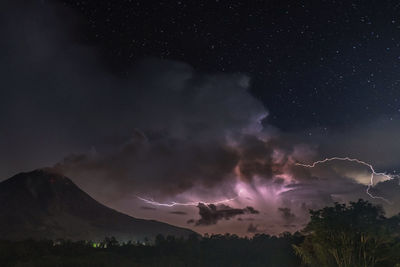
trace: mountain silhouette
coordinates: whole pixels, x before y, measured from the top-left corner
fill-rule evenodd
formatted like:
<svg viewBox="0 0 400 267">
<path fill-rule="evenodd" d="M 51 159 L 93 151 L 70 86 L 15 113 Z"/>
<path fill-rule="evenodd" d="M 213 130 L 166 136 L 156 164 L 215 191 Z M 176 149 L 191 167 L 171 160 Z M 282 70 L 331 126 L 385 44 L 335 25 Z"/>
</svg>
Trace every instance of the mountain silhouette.
<svg viewBox="0 0 400 267">
<path fill-rule="evenodd" d="M 40 169 L 30 172 L 18 174 L 0 183 L 0 239 L 15 240 L 29 239 L 50 239 L 91 240 L 95 241 L 114 236 L 120 241 L 151 239 L 158 234 L 180 236 L 187 236 L 194 233 L 193 231 L 152 220 L 134 218 L 100 204 L 77 186 L 68 178 L 49 169 Z"/>
</svg>

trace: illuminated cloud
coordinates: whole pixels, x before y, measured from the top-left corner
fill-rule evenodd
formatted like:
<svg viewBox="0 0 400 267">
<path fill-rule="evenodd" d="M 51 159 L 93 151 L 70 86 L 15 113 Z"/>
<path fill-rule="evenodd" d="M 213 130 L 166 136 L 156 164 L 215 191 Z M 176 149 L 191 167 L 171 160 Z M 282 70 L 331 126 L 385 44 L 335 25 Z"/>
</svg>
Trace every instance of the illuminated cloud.
<svg viewBox="0 0 400 267">
<path fill-rule="evenodd" d="M 217 224 L 221 220 L 228 220 L 236 216 L 246 214 L 259 214 L 259 211 L 254 209 L 254 208 L 249 206 L 243 209 L 237 208 L 233 208 L 229 206 L 225 205 L 219 205 L 217 206 L 212 204 L 206 205 L 200 202 L 198 206 L 199 211 L 200 219 L 194 222 L 196 226 L 203 225 L 208 225 Z"/>
</svg>

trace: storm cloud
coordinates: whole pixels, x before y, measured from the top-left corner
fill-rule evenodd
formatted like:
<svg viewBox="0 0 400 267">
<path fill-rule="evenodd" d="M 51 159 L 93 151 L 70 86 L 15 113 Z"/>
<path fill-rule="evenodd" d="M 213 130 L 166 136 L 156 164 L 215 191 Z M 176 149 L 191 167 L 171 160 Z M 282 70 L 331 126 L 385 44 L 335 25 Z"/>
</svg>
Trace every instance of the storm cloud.
<svg viewBox="0 0 400 267">
<path fill-rule="evenodd" d="M 232 149 L 228 142 L 234 142 L 245 133 L 251 135 L 262 130 L 261 120 L 267 116 L 267 112 L 261 103 L 249 93 L 250 79 L 245 74 L 225 73 L 200 73 L 184 62 L 153 59 L 139 60 L 126 77 L 117 76 L 107 72 L 97 60 L 95 51 L 75 42 L 68 34 L 73 28 L 73 20 L 68 24 L 68 12 L 53 6 L 43 6 L 32 4 L 29 14 L 17 13 L 22 2 L 2 4 L 9 11 L 1 15 L 4 23 L 2 30 L 10 33 L 10 37 L 2 43 L 1 55 L 2 87 L 0 105 L 4 110 L 0 115 L 0 122 L 8 127 L 3 131 L 0 146 L 7 154 L 1 154 L 3 175 L 12 175 L 12 166 L 24 164 L 26 168 L 36 168 L 55 163 L 58 170 L 71 177 L 87 190 L 97 183 L 122 192 L 131 190 L 144 191 L 151 188 L 170 194 L 182 192 L 198 184 L 207 187 L 212 187 L 230 177 L 239 160 L 241 152 Z M 251 169 L 258 168 L 245 161 L 244 173 L 247 178 Z M 65 19 L 66 23 L 55 15 Z"/>
<path fill-rule="evenodd" d="M 293 214 L 290 208 L 278 208 L 278 210 L 281 214 L 282 218 L 284 219 L 286 223 L 290 223 L 294 221 L 296 217 L 294 213 Z"/>
<path fill-rule="evenodd" d="M 200 219 L 196 220 L 194 224 L 198 226 L 201 225 L 208 225 L 217 224 L 221 220 L 228 220 L 238 215 L 249 214 L 259 214 L 259 211 L 250 206 L 242 209 L 237 208 L 233 208 L 229 206 L 225 205 L 219 205 L 199 203 L 198 207 L 199 211 Z"/>
<path fill-rule="evenodd" d="M 171 213 L 169 214 L 180 215 L 187 215 L 187 212 L 181 211 L 172 211 L 168 213 Z"/>
</svg>

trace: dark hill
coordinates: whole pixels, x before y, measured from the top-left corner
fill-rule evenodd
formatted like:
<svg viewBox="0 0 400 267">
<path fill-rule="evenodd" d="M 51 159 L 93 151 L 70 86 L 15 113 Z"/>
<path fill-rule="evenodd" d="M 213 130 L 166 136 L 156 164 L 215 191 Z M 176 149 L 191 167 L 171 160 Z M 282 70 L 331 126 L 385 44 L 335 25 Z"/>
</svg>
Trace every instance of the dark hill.
<svg viewBox="0 0 400 267">
<path fill-rule="evenodd" d="M 107 236 L 113 236 L 122 241 L 129 240 L 142 240 L 147 236 L 150 240 L 160 233 L 164 235 L 187 236 L 195 232 L 190 230 L 151 220 L 137 219 L 116 211 L 99 203 L 79 188 L 68 178 L 47 169 L 43 169 L 16 175 L 0 183 L 0 239 L 20 240 L 29 238 L 38 239 L 56 239 L 61 238 L 75 240 L 102 240 Z"/>
</svg>

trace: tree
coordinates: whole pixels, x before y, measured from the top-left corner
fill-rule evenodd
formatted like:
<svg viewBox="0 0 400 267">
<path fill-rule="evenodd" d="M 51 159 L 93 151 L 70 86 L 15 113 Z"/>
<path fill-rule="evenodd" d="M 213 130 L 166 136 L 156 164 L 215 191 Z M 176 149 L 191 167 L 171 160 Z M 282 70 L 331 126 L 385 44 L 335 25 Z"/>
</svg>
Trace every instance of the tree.
<svg viewBox="0 0 400 267">
<path fill-rule="evenodd" d="M 399 224 L 400 222 L 399 215 L 391 218 L 386 218 L 382 208 L 360 199 L 356 202 L 352 202 L 348 205 L 336 203 L 333 207 L 327 207 L 320 210 L 310 211 L 311 216 L 311 220 L 304 230 L 306 236 L 303 242 L 299 246 L 293 245 L 296 254 L 300 256 L 305 264 L 309 266 L 328 266 L 351 267 L 362 267 L 393 266 L 399 261 L 399 240 L 400 229 Z"/>
</svg>

